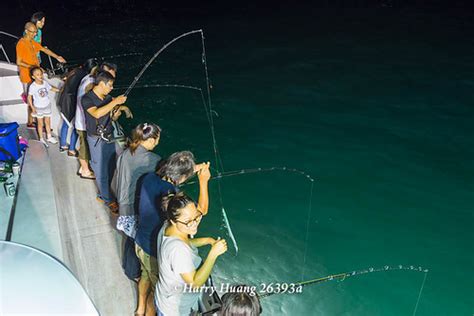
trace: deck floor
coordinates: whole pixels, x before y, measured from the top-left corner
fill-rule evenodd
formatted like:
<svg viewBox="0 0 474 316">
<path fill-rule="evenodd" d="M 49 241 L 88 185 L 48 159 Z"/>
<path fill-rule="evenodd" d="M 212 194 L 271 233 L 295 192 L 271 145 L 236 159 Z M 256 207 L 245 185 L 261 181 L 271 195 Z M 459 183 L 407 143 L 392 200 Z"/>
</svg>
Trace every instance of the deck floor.
<svg viewBox="0 0 474 316">
<path fill-rule="evenodd" d="M 121 267 L 121 236 L 115 228 L 115 220 L 106 208 L 95 200 L 96 192 L 95 181 L 82 179 L 76 175 L 79 166 L 77 158 L 68 157 L 66 153 L 60 153 L 57 144 L 49 146 L 44 152 L 45 160 L 49 163 L 47 176 L 53 179 L 41 183 L 52 188 L 55 203 L 57 214 L 57 223 L 60 239 L 60 245 L 63 261 L 81 283 L 99 311 L 102 316 L 112 316 L 133 315 L 136 304 L 136 285 L 125 276 Z M 31 140 L 36 138 L 36 133 L 32 130 L 27 130 L 23 124 L 19 130 L 19 134 Z M 37 213 L 42 210 L 32 210 Z M 30 220 L 35 220 L 32 215 Z"/>
<path fill-rule="evenodd" d="M 68 157 L 66 153 L 60 153 L 57 144 L 49 147 L 48 151 L 50 159 L 55 191 L 56 204 L 65 263 L 75 274 L 88 293 L 102 315 L 132 315 L 135 307 L 136 294 L 134 282 L 128 280 L 122 271 L 120 254 L 121 242 L 121 237 L 115 228 L 115 220 L 106 208 L 95 200 L 96 190 L 94 181 L 82 179 L 76 175 L 78 168 L 78 159 Z"/>
</svg>

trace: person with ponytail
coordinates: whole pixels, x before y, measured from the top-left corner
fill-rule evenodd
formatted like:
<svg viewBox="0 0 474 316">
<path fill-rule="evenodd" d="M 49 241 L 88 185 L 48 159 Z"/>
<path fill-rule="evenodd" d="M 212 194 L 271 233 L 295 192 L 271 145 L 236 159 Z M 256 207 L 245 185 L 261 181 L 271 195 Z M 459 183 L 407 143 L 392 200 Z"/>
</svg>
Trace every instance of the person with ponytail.
<svg viewBox="0 0 474 316">
<path fill-rule="evenodd" d="M 200 211 L 205 215 L 208 211 L 208 183 L 210 176 L 209 163 L 203 163 L 196 165 L 194 159 L 194 155 L 188 151 L 181 151 L 173 154 L 163 162 L 161 162 L 157 172 L 149 173 L 143 176 L 140 180 L 137 186 L 138 200 L 138 219 L 137 232 L 135 238 L 135 250 L 141 265 L 141 274 L 138 286 L 138 304 L 134 315 L 155 315 L 155 309 L 153 301 L 153 295 L 158 278 L 157 249 L 157 237 L 165 218 L 161 203 L 161 199 L 168 194 L 178 191 L 178 186 L 197 172 L 199 183 L 199 197 L 198 202 Z"/>
<path fill-rule="evenodd" d="M 157 238 L 159 275 L 155 293 L 155 300 L 158 315 L 174 316 L 185 315 L 195 315 L 198 311 L 198 303 L 200 296 L 200 287 L 204 285 L 210 275 L 218 257 L 227 251 L 227 244 L 225 240 L 208 237 L 204 238 L 190 238 L 198 233 L 198 228 L 202 218 L 205 214 L 193 200 L 184 193 L 180 192 L 175 194 L 170 194 L 162 200 L 163 206 L 167 219 L 160 231 Z M 207 257 L 203 263 L 198 253 L 198 247 L 212 245 Z"/>
<path fill-rule="evenodd" d="M 161 158 L 158 154 L 152 152 L 154 148 L 158 145 L 160 139 L 161 129 L 158 125 L 151 123 L 141 123 L 132 132 L 128 147 L 117 159 L 117 165 L 113 183 L 115 193 L 119 207 L 119 215 L 116 226 L 118 230 L 122 231 L 125 235 L 134 239 L 136 234 L 135 207 L 134 208 L 136 186 L 138 179 L 145 174 L 151 172 L 155 171 Z"/>
</svg>

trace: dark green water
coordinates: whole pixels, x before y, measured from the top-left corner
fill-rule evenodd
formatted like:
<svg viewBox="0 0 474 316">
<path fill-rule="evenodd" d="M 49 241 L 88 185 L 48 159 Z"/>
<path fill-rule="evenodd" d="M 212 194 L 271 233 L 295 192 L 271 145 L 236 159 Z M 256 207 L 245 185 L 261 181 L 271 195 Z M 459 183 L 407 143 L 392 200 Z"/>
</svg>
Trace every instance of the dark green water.
<svg viewBox="0 0 474 316">
<path fill-rule="evenodd" d="M 303 170 L 315 178 L 312 212 L 308 224 L 307 215 L 310 183 L 298 174 L 279 172 L 254 174 L 222 179 L 224 205 L 240 249 L 236 257 L 233 247 L 218 261 L 214 276 L 216 283 L 300 282 L 305 245 L 308 249 L 304 274 L 306 280 L 347 271 L 398 264 L 420 266 L 429 270 L 416 315 L 470 315 L 474 312 L 473 182 L 473 133 L 473 18 L 386 11 L 381 10 L 306 14 L 230 15 L 212 18 L 202 11 L 181 19 L 165 17 L 156 20 L 127 17 L 110 24 L 70 27 L 57 36 L 69 36 L 69 42 L 62 44 L 61 53 L 68 58 L 139 51 L 147 54 L 143 57 L 117 61 L 120 68 L 117 86 L 128 84 L 151 55 L 170 39 L 188 30 L 204 28 L 214 108 L 219 116 L 215 118 L 215 130 L 225 170 L 260 167 L 285 166 Z M 423 273 L 394 271 L 367 275 L 305 288 L 302 294 L 273 296 L 263 301 L 264 315 L 412 315 L 423 278 Z M 191 149 L 200 161 L 209 159 L 215 166 L 209 127 L 200 96 L 193 90 L 135 88 L 129 96 L 129 103 L 135 114 L 133 122 L 123 122 L 128 128 L 143 121 L 155 121 L 165 130 L 157 152 L 165 156 L 177 150 Z M 174 83 L 205 87 L 200 51 L 200 37 L 185 38 L 165 52 L 138 83 Z M 211 211 L 201 227 L 201 235 L 225 236 L 215 180 L 211 186 Z M 305 242 L 307 224 L 310 238 Z M 95 38 L 90 33 L 99 30 Z"/>
</svg>

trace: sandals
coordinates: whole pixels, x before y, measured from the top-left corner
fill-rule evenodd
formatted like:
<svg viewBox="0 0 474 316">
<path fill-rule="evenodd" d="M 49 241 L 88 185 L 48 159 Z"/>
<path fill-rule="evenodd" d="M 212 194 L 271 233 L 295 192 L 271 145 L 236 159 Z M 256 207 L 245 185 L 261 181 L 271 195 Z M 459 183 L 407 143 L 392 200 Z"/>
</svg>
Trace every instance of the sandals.
<svg viewBox="0 0 474 316">
<path fill-rule="evenodd" d="M 119 216 L 119 206 L 117 202 L 113 201 L 114 202 L 107 203 L 105 204 L 108 208 L 112 215 L 117 216 Z"/>
<path fill-rule="evenodd" d="M 107 202 L 100 197 L 101 196 L 96 196 L 96 200 L 100 203 L 105 205 L 108 208 L 112 215 L 117 216 L 119 215 L 119 206 L 117 202 L 116 201 L 108 202 Z"/>
<path fill-rule="evenodd" d="M 95 180 L 96 178 L 93 172 L 91 171 L 88 172 L 90 173 L 83 174 L 82 171 L 82 167 L 80 168 L 79 169 L 76 174 L 81 178 L 84 179 Z"/>
<path fill-rule="evenodd" d="M 74 150 L 74 151 L 69 150 L 68 149 L 67 154 L 69 157 L 74 157 L 72 158 L 78 157 L 78 152 Z"/>
<path fill-rule="evenodd" d="M 87 174 L 79 174 L 79 177 L 83 179 L 95 180 L 96 178 L 93 172 L 91 172 Z"/>
</svg>

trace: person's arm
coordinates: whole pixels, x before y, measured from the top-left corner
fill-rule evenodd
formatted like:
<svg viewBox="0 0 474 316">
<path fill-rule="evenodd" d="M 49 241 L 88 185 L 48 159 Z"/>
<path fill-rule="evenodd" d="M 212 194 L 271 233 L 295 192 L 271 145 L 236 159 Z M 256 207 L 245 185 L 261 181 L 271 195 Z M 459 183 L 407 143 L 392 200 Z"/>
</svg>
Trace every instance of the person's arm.
<svg viewBox="0 0 474 316">
<path fill-rule="evenodd" d="M 219 240 L 214 243 L 206 259 L 199 269 L 188 273 L 182 273 L 180 274 L 183 280 L 194 288 L 198 288 L 205 284 L 211 273 L 216 260 L 218 256 L 219 256 L 227 251 L 227 245 L 225 240 Z"/>
<path fill-rule="evenodd" d="M 16 62 L 17 66 L 28 68 L 32 68 L 32 67 L 36 66 L 36 65 L 25 63 L 27 62 L 24 62 L 22 58 L 17 53 L 17 57 Z"/>
<path fill-rule="evenodd" d="M 60 89 L 56 87 L 52 87 L 51 85 L 51 91 L 56 92 L 54 93 L 58 93 L 60 90 Z"/>
<path fill-rule="evenodd" d="M 113 109 L 116 106 L 125 103 L 127 97 L 126 97 L 122 95 L 115 98 L 113 98 L 113 100 L 107 104 L 98 108 L 98 107 L 94 106 L 90 108 L 87 109 L 87 112 L 92 116 L 97 119 L 109 114 Z"/>
<path fill-rule="evenodd" d="M 208 190 L 208 182 L 211 176 L 209 167 L 211 163 L 207 162 L 208 163 L 203 163 L 196 166 L 196 171 L 198 175 L 199 183 L 199 189 L 198 208 L 200 212 L 205 216 L 208 212 L 209 203 Z"/>
<path fill-rule="evenodd" d="M 49 48 L 41 46 L 40 51 L 41 51 L 50 56 L 54 58 L 60 62 L 63 63 L 67 62 L 66 61 L 63 57 L 58 55 L 49 49 Z"/>
<path fill-rule="evenodd" d="M 132 113 L 128 107 L 124 105 L 120 105 L 117 110 L 112 112 L 112 120 L 116 121 L 120 117 L 122 112 L 125 112 L 126 116 L 126 118 L 133 118 L 133 114 Z"/>
<path fill-rule="evenodd" d="M 213 238 L 209 237 L 205 237 L 203 238 L 194 238 L 190 240 L 190 243 L 195 247 L 199 247 L 207 245 L 212 245 L 217 241 Z"/>
<path fill-rule="evenodd" d="M 33 97 L 32 95 L 28 95 L 28 99 L 27 97 L 28 104 L 32 111 L 32 113 L 36 113 L 36 109 L 33 104 Z"/>
</svg>

